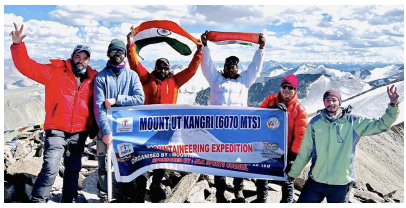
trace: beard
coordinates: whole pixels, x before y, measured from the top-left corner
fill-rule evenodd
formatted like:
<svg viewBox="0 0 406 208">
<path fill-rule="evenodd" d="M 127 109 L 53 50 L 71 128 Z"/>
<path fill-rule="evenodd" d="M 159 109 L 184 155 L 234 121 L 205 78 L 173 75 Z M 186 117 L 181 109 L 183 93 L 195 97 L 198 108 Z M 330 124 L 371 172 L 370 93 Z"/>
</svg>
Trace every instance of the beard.
<svg viewBox="0 0 406 208">
<path fill-rule="evenodd" d="M 125 58 L 119 55 L 114 55 L 110 57 L 110 63 L 114 65 L 118 65 L 122 63 L 124 59 Z"/>
<path fill-rule="evenodd" d="M 82 64 L 80 62 L 74 63 L 72 59 L 72 71 L 73 71 L 75 75 L 84 74 L 86 71 L 86 67 Z"/>
<path fill-rule="evenodd" d="M 169 77 L 169 74 L 165 74 L 162 70 L 162 72 L 158 72 L 155 70 L 154 69 L 153 73 L 155 77 L 162 81 Z"/>
</svg>

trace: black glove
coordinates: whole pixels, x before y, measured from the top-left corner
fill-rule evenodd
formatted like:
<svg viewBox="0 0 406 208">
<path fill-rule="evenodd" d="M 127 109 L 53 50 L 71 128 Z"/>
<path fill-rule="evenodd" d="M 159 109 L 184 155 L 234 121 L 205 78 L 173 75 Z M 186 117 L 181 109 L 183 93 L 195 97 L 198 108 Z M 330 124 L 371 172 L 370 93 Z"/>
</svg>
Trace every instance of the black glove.
<svg viewBox="0 0 406 208">
<path fill-rule="evenodd" d="M 287 111 L 287 108 L 285 104 L 283 103 L 278 103 L 276 104 L 270 108 L 279 109 L 285 111 Z"/>
<path fill-rule="evenodd" d="M 295 161 L 295 160 L 297 156 L 297 154 L 293 152 L 289 151 L 288 154 L 288 159 L 287 157 L 288 162 L 292 162 Z"/>
<path fill-rule="evenodd" d="M 287 162 L 287 166 L 285 170 L 285 171 L 287 174 L 290 170 L 297 156 L 298 155 L 290 151 L 288 153 Z"/>
</svg>

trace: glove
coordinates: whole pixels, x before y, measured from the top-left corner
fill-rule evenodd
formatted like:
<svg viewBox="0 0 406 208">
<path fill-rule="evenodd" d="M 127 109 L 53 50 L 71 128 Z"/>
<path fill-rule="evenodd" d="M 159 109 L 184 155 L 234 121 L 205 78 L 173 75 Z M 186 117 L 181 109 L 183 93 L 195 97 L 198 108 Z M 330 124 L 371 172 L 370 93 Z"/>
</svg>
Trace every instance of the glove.
<svg viewBox="0 0 406 208">
<path fill-rule="evenodd" d="M 287 111 L 287 108 L 285 104 L 283 103 L 278 103 L 276 104 L 270 108 L 279 109 L 285 111 Z"/>
<path fill-rule="evenodd" d="M 288 152 L 287 165 L 287 166 L 285 170 L 286 174 L 287 173 L 290 171 L 294 161 L 295 161 L 295 160 L 297 156 L 298 155 L 290 151 Z"/>
</svg>

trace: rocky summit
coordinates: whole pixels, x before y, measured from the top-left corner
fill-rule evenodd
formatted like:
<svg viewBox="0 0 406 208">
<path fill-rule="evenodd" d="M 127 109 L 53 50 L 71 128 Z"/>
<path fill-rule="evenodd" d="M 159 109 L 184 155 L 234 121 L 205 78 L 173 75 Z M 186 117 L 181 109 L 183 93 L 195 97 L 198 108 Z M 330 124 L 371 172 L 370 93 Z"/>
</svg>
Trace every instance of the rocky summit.
<svg viewBox="0 0 406 208">
<path fill-rule="evenodd" d="M 354 187 L 351 192 L 350 203 L 404 203 L 404 170 L 403 166 L 404 160 L 404 123 L 402 122 L 392 127 L 390 131 L 375 135 L 362 138 L 357 148 L 355 160 L 355 168 L 357 176 Z M 5 203 L 28 202 L 30 197 L 33 185 L 42 166 L 43 145 L 44 133 L 42 129 L 33 129 L 21 133 L 11 139 L 6 139 L 4 149 L 4 199 Z M 214 176 L 195 173 L 189 173 L 169 170 L 165 172 L 163 183 L 168 198 L 158 202 L 165 203 L 216 203 L 216 189 L 214 185 Z M 96 146 L 94 140 L 87 138 L 86 146 L 82 159 L 82 168 L 79 179 L 79 196 L 76 200 L 77 203 L 100 203 L 97 193 L 97 171 Z M 136 202 L 134 191 L 136 187 L 135 182 L 125 185 L 115 182 L 113 173 L 113 202 Z M 61 199 L 64 165 L 62 160 L 59 173 L 53 186 L 48 203 L 59 203 Z M 256 195 L 255 179 L 244 179 L 244 188 L 243 192 L 247 203 L 255 203 Z M 281 196 L 281 187 L 276 180 L 270 182 L 267 203 L 279 203 Z M 295 181 L 294 202 L 298 199 L 301 190 L 306 180 L 310 166 L 310 162 L 301 174 Z M 232 178 L 227 177 L 226 182 L 227 186 L 225 194 L 226 199 L 230 202 L 234 201 Z M 147 184 L 145 203 L 157 202 L 150 199 L 152 194 L 149 189 L 153 177 L 149 177 Z"/>
</svg>

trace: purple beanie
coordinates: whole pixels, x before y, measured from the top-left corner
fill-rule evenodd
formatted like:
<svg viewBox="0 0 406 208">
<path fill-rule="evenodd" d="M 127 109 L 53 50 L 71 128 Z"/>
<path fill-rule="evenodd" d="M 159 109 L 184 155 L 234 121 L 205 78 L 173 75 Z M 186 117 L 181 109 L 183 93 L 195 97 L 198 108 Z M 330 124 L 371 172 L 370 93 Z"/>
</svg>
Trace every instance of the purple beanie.
<svg viewBox="0 0 406 208">
<path fill-rule="evenodd" d="M 340 106 L 342 101 L 341 98 L 341 93 L 339 91 L 335 90 L 329 90 L 325 92 L 323 96 L 323 103 L 327 96 L 328 97 L 330 95 L 335 96 L 339 101 Z"/>
</svg>

